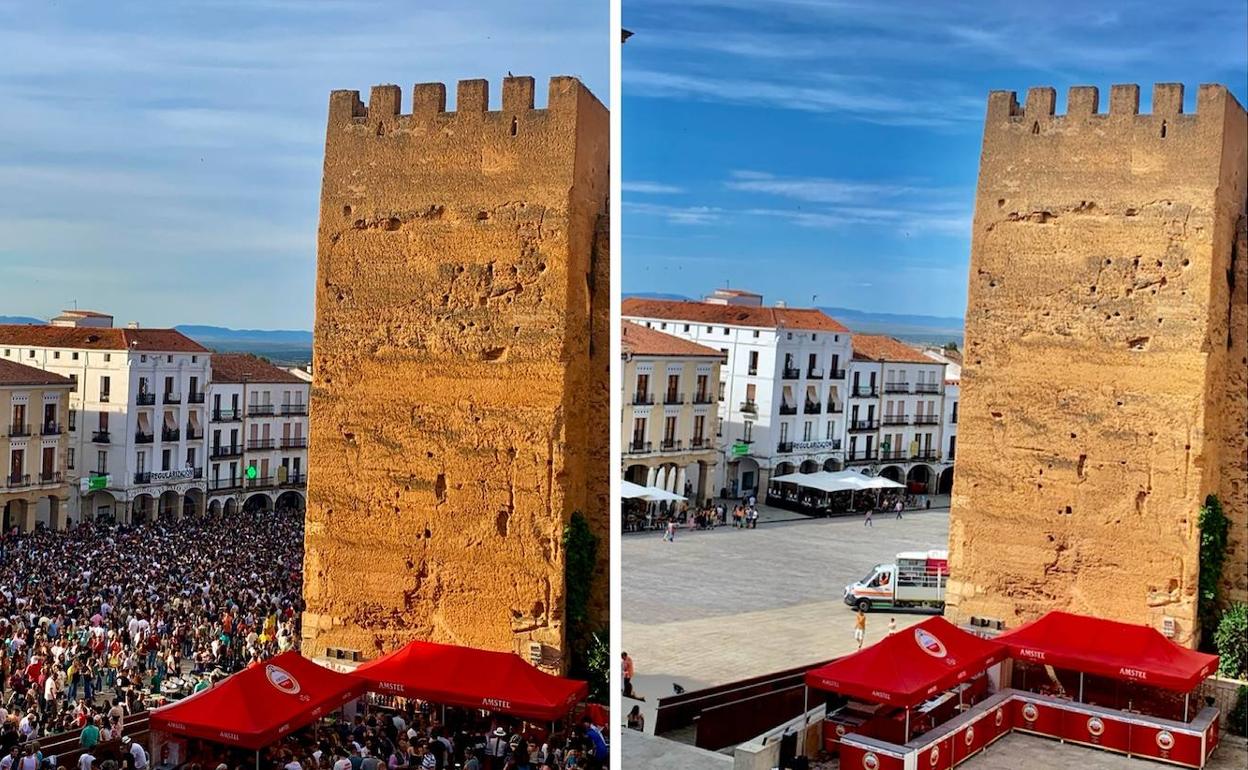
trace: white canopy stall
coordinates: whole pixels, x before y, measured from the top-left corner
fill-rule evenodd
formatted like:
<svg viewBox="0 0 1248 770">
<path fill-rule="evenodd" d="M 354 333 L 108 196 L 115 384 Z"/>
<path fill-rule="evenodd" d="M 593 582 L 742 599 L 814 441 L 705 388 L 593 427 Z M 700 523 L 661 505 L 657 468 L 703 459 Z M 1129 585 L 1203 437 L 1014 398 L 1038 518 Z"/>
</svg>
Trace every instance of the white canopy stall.
<svg viewBox="0 0 1248 770">
<path fill-rule="evenodd" d="M 853 509 L 853 494 L 858 491 L 903 488 L 902 484 L 880 476 L 868 476 L 854 471 L 845 470 L 837 472 L 823 471 L 812 473 L 793 473 L 771 478 L 772 484 L 791 484 L 801 488 L 816 490 L 826 495 L 836 492 L 851 492 L 850 508 Z"/>
</svg>

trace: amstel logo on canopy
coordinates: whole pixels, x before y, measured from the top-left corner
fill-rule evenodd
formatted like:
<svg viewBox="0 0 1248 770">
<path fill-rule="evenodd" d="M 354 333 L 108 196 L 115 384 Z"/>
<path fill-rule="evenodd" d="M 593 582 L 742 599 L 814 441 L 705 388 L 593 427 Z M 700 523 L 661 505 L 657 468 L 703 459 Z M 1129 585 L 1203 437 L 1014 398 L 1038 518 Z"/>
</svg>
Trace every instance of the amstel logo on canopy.
<svg viewBox="0 0 1248 770">
<path fill-rule="evenodd" d="M 266 678 L 275 688 L 284 693 L 290 695 L 296 695 L 300 693 L 301 687 L 298 681 L 289 672 L 278 666 L 271 664 L 267 664 L 265 670 Z"/>
<path fill-rule="evenodd" d="M 947 651 L 945 645 L 934 635 L 924 629 L 916 628 L 914 634 L 915 639 L 920 649 L 929 655 L 936 658 L 943 659 L 947 657 Z"/>
</svg>

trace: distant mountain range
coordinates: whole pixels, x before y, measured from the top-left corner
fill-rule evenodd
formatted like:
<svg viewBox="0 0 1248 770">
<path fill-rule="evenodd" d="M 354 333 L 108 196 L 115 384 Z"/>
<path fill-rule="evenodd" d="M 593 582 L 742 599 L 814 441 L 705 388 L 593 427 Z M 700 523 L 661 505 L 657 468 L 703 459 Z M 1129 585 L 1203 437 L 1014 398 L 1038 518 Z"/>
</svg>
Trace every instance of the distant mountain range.
<svg viewBox="0 0 1248 770">
<path fill-rule="evenodd" d="M 958 317 L 948 317 L 913 314 L 898 314 L 871 312 L 839 307 L 823 306 L 818 308 L 856 332 L 892 336 L 905 341 L 922 344 L 941 344 L 952 341 L 962 347 L 963 333 L 963 319 Z M 651 292 L 636 292 L 623 295 L 652 299 L 689 301 L 693 298 L 678 294 Z"/>
<path fill-rule="evenodd" d="M 201 325 L 177 325 L 176 329 L 197 342 L 218 352 L 230 352 L 251 353 L 281 364 L 304 364 L 311 361 L 313 336 L 310 331 L 296 330 L 271 330 L 233 329 L 224 327 Z"/>
<path fill-rule="evenodd" d="M 0 324 L 35 324 L 40 325 L 46 323 L 44 320 L 22 316 L 14 316 L 0 315 Z"/>
</svg>

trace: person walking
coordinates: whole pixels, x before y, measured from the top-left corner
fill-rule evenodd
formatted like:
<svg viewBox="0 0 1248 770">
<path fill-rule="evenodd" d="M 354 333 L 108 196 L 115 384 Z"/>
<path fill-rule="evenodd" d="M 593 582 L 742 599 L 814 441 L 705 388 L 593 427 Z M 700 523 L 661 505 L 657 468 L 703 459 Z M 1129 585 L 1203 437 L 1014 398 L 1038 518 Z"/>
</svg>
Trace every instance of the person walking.
<svg viewBox="0 0 1248 770">
<path fill-rule="evenodd" d="M 898 499 L 894 507 L 896 515 L 896 519 L 901 520 L 903 517 L 903 509 L 904 507 L 900 499 Z"/>
<path fill-rule="evenodd" d="M 868 508 L 865 513 L 864 526 L 873 528 L 873 506 Z"/>
<path fill-rule="evenodd" d="M 857 644 L 857 648 L 861 650 L 864 644 L 866 625 L 866 615 L 863 609 L 858 608 L 855 620 L 854 637 Z"/>
<path fill-rule="evenodd" d="M 626 651 L 621 652 L 621 660 L 623 684 L 623 695 L 626 697 L 635 697 L 632 683 L 635 667 L 633 661 Z"/>
<path fill-rule="evenodd" d="M 891 637 L 896 631 L 896 622 L 895 617 L 890 617 L 888 628 L 888 633 Z"/>
<path fill-rule="evenodd" d="M 674 518 L 669 518 L 664 537 L 664 541 L 674 543 L 674 537 L 676 530 L 676 523 Z"/>
</svg>

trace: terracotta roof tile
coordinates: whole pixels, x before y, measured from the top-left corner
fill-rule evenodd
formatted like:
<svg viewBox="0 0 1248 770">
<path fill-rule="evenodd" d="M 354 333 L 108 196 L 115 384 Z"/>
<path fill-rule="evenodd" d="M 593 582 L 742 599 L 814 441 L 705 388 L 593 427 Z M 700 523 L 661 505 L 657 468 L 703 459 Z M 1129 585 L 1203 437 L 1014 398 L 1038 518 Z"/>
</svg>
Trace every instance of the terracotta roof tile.
<svg viewBox="0 0 1248 770">
<path fill-rule="evenodd" d="M 624 352 L 635 355 L 707 357 L 723 358 L 724 354 L 716 349 L 705 346 L 625 320 L 622 324 L 621 344 Z"/>
<path fill-rule="evenodd" d="M 0 358 L 0 386 L 22 386 L 57 385 L 72 386 L 72 382 L 69 378 L 9 360 Z"/>
<path fill-rule="evenodd" d="M 222 354 L 214 354 L 212 361 L 212 382 L 221 383 L 280 383 L 307 384 L 305 380 L 282 368 L 274 365 L 252 354 Z"/>
<path fill-rule="evenodd" d="M 91 349 L 111 351 L 176 352 L 204 353 L 211 352 L 176 329 L 146 329 L 79 327 L 66 327 L 42 325 L 0 324 L 0 344 L 23 345 L 34 347 Z"/>
<path fill-rule="evenodd" d="M 763 328 L 783 328 L 794 330 L 849 332 L 847 328 L 818 309 L 716 304 L 702 302 L 661 300 L 630 297 L 622 300 L 622 315 L 630 317 L 650 318 Z"/>
<path fill-rule="evenodd" d="M 854 359 L 881 362 L 906 363 L 923 363 L 937 365 L 941 363 L 929 358 L 920 351 L 892 337 L 877 335 L 854 334 L 852 343 Z"/>
</svg>

